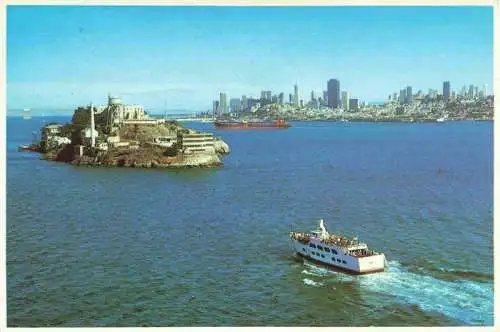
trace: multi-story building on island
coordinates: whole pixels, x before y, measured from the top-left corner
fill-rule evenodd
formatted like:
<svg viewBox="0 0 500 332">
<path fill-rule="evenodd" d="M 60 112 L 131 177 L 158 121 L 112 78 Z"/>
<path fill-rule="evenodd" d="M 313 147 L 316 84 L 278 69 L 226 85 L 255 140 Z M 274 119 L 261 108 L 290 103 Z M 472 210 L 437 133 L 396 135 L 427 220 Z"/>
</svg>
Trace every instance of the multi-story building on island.
<svg viewBox="0 0 500 332">
<path fill-rule="evenodd" d="M 215 139 L 212 133 L 179 133 L 178 136 L 177 141 L 180 146 L 181 151 L 185 154 L 211 154 L 215 153 L 215 149 L 214 144 Z"/>
</svg>

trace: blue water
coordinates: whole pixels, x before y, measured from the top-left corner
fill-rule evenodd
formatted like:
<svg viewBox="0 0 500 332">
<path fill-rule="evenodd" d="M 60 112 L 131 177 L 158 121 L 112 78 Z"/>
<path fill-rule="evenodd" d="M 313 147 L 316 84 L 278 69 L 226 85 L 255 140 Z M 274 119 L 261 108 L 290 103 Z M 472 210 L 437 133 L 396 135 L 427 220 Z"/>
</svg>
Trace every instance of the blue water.
<svg viewBox="0 0 500 332">
<path fill-rule="evenodd" d="M 185 123 L 190 127 L 212 131 L 230 145 L 232 153 L 224 159 L 224 167 L 207 170 L 178 170 L 86 168 L 39 160 L 37 154 L 16 152 L 17 145 L 31 142 L 31 131 L 39 128 L 40 119 L 7 118 L 7 321 L 9 326 L 248 326 L 493 325 L 493 199 L 492 122 L 450 122 L 441 124 L 297 122 L 288 130 L 225 131 L 215 129 L 211 124 Z M 308 230 L 317 227 L 314 218 L 326 218 L 328 230 L 354 235 L 387 255 L 389 267 L 387 272 L 363 276 L 350 276 L 324 269 L 294 257 L 288 234 L 292 223 L 296 229 Z"/>
</svg>

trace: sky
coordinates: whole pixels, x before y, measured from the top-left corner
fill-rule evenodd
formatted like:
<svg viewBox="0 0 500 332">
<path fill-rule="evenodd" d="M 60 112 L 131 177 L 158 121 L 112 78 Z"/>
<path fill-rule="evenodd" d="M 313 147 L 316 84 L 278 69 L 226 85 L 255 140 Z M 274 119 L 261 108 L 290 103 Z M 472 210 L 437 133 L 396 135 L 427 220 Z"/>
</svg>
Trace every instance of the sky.
<svg viewBox="0 0 500 332">
<path fill-rule="evenodd" d="M 350 96 L 369 102 L 384 101 L 388 95 L 410 85 L 414 91 L 433 89 L 442 90 L 442 81 L 449 80 L 453 90 L 459 90 L 464 84 L 487 85 L 491 93 L 493 78 L 493 7 L 333 7 L 275 7 L 81 6 L 10 6 L 7 11 L 7 106 L 9 110 L 32 108 L 33 114 L 42 109 L 70 114 L 79 105 L 106 104 L 108 93 L 120 96 L 126 104 L 141 104 L 152 113 L 175 110 L 204 111 L 212 108 L 212 101 L 218 98 L 220 92 L 226 92 L 231 99 L 243 95 L 260 97 L 260 90 L 270 90 L 274 93 L 284 92 L 286 97 L 293 92 L 293 85 L 298 84 L 300 98 L 309 101 L 312 90 L 320 97 L 329 79 L 334 78 L 340 80 L 340 89 L 348 91 Z"/>
</svg>

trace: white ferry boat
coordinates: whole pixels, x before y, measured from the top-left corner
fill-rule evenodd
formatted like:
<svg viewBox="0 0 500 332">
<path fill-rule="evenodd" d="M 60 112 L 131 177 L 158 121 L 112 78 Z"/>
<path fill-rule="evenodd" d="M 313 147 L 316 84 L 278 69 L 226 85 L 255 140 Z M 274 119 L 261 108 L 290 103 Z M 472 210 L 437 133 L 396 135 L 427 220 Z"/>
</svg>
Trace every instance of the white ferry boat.
<svg viewBox="0 0 500 332">
<path fill-rule="evenodd" d="M 297 254 L 305 258 L 319 263 L 346 271 L 352 274 L 365 274 L 379 272 L 383 272 L 386 265 L 385 254 L 377 252 L 368 248 L 366 244 L 360 243 L 356 237 L 352 239 L 348 239 L 341 235 L 327 233 L 323 219 L 319 220 L 319 229 L 308 233 L 291 231 L 290 235 L 294 248 Z"/>
</svg>

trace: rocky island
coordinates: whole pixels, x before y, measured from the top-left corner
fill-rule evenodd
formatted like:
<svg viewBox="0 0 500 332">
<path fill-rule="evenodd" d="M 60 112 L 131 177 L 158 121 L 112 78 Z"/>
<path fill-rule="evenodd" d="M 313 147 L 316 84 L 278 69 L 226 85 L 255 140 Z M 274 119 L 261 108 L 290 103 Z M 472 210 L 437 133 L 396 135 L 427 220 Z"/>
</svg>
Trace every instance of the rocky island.
<svg viewBox="0 0 500 332">
<path fill-rule="evenodd" d="M 42 159 L 69 163 L 76 165 L 112 167 L 176 168 L 205 167 L 216 167 L 222 165 L 221 156 L 230 153 L 228 145 L 219 138 L 214 137 L 212 133 L 204 133 L 183 127 L 178 122 L 151 118 L 140 105 L 123 105 L 120 98 L 108 96 L 108 105 L 95 107 L 91 105 L 87 107 L 80 107 L 75 110 L 71 122 L 65 124 L 51 123 L 41 128 L 41 138 L 39 143 L 23 147 L 22 150 L 38 151 L 42 154 Z"/>
</svg>

